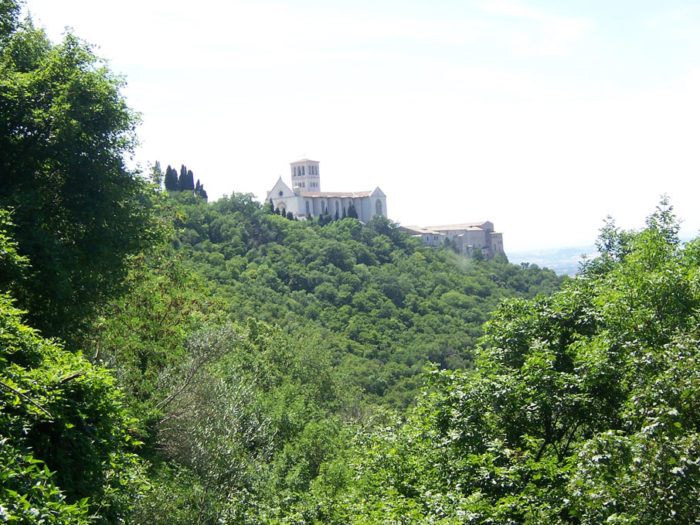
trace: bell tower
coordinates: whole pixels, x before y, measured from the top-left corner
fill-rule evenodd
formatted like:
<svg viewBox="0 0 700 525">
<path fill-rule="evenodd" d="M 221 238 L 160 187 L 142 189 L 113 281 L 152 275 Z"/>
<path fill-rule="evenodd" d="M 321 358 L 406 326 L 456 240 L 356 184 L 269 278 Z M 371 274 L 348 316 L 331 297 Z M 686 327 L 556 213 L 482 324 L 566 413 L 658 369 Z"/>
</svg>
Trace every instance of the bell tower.
<svg viewBox="0 0 700 525">
<path fill-rule="evenodd" d="M 290 164 L 291 168 L 292 186 L 293 190 L 297 188 L 302 192 L 309 193 L 320 193 L 321 190 L 320 183 L 319 162 L 308 159 L 302 159 Z"/>
</svg>

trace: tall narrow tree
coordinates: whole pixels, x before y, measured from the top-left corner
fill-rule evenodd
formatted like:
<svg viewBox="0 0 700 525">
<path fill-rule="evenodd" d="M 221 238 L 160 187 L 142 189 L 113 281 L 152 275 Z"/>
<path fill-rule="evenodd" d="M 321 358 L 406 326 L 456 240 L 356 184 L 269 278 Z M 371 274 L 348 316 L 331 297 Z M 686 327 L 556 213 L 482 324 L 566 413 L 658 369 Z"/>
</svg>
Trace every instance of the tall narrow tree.
<svg viewBox="0 0 700 525">
<path fill-rule="evenodd" d="M 168 165 L 166 169 L 164 182 L 166 191 L 179 191 L 177 171 Z"/>
<path fill-rule="evenodd" d="M 209 199 L 206 191 L 200 181 L 201 180 L 197 180 L 194 191 L 195 195 L 196 195 L 205 199 L 205 200 Z"/>
<path fill-rule="evenodd" d="M 179 181 L 178 179 L 178 186 L 180 191 L 194 191 L 195 188 L 193 172 L 187 169 L 185 165 L 181 166 Z"/>
</svg>

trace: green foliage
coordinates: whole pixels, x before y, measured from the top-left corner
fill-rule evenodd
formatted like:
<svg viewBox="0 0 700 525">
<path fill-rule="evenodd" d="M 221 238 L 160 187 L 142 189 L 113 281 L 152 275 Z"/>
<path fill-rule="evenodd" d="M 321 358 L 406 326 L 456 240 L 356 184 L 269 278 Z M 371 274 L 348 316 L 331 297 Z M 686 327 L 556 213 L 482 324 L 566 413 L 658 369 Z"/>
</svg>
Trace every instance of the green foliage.
<svg viewBox="0 0 700 525">
<path fill-rule="evenodd" d="M 364 227 L 358 220 L 281 222 L 248 196 L 235 195 L 210 204 L 182 200 L 179 240 L 198 273 L 212 284 L 212 291 L 226 306 L 231 321 L 245 322 L 249 317 L 281 325 L 290 334 L 312 331 L 323 334 L 323 347 L 332 352 L 335 361 L 361 388 L 382 402 L 396 406 L 408 405 L 418 391 L 420 370 L 429 360 L 449 369 L 471 365 L 473 347 L 481 333 L 482 324 L 505 296 L 529 297 L 554 290 L 560 281 L 552 272 L 514 266 L 501 259 L 478 265 L 449 252 L 426 248 L 400 231 L 384 217 L 376 217 Z"/>
<path fill-rule="evenodd" d="M 88 511 L 86 502 L 82 500 L 74 504 L 69 504 L 64 496 L 51 480 L 51 473 L 43 463 L 29 455 L 24 456 L 4 438 L 0 443 L 0 517 L 4 522 L 17 523 L 43 523 L 60 525 L 67 524 L 89 524 Z"/>
<path fill-rule="evenodd" d="M 0 0 L 0 44 L 12 34 L 16 29 L 19 19 L 20 8 L 21 4 L 19 0 Z"/>
<path fill-rule="evenodd" d="M 109 71 L 88 46 L 69 33 L 59 45 L 50 44 L 43 33 L 26 21 L 20 24 L 11 21 L 19 14 L 5 1 L 2 10 L 10 9 L 10 30 L 0 42 L 0 171 L 4 176 L 0 188 L 0 207 L 12 208 L 18 252 L 29 259 L 30 267 L 28 278 L 17 291 L 18 304 L 28 310 L 29 321 L 48 335 L 67 336 L 87 319 L 97 305 L 117 292 L 125 272 L 124 260 L 153 240 L 150 221 L 151 195 L 146 181 L 125 167 L 123 157 L 132 150 L 135 140 L 133 131 L 137 120 L 120 93 L 123 81 Z"/>
<path fill-rule="evenodd" d="M 698 363 L 699 259 L 700 245 L 697 240 L 682 247 L 677 238 L 677 222 L 664 201 L 641 232 L 619 232 L 608 224 L 601 235 L 601 246 L 607 247 L 599 259 L 588 263 L 579 278 L 565 282 L 563 290 L 548 298 L 507 300 L 487 324 L 475 371 L 432 371 L 425 397 L 404 426 L 395 424 L 360 441 L 353 471 L 357 481 L 329 504 L 333 512 L 327 522 L 361 522 L 382 512 L 388 521 L 459 523 L 466 521 L 485 523 L 694 523 L 699 519 L 698 508 L 700 472 L 697 405 L 700 370 Z"/>
<path fill-rule="evenodd" d="M 91 366 L 82 356 L 64 350 L 60 344 L 41 337 L 21 320 L 22 312 L 14 307 L 10 296 L 3 292 L 0 296 L 0 515 L 4 521 L 15 523 L 87 523 L 89 519 L 96 522 L 114 522 L 127 515 L 133 499 L 144 484 L 140 463 L 133 454 L 132 422 L 126 413 L 112 377 L 102 368 Z M 7 230 L 10 225 L 7 211 L 0 211 L 0 261 L 4 276 L 20 275 L 26 260 L 17 254 L 16 244 Z M 6 279 L 3 285 L 13 284 Z"/>
<path fill-rule="evenodd" d="M 164 387 L 167 394 L 162 405 L 164 415 L 157 427 L 159 449 L 167 461 L 151 472 L 152 489 L 135 508 L 135 523 L 154 523 L 154 516 L 163 516 L 163 523 L 189 523 L 194 515 L 207 524 L 217 522 L 256 523 L 286 514 L 290 503 L 295 502 L 326 469 L 325 465 L 341 454 L 351 435 L 338 416 L 339 410 L 357 403 L 357 393 L 342 384 L 342 379 L 333 368 L 327 354 L 319 354 L 312 345 L 299 347 L 284 334 L 264 324 L 252 321 L 244 328 L 229 326 L 199 331 L 188 339 L 186 357 L 179 368 L 171 370 Z M 171 512 L 173 493 L 178 495 L 178 511 Z M 187 487 L 180 486 L 187 479 Z"/>
<path fill-rule="evenodd" d="M 20 284 L 26 276 L 27 268 L 27 258 L 20 255 L 17 250 L 17 244 L 9 234 L 14 225 L 11 221 L 11 215 L 8 210 L 4 210 L 0 209 L 0 289 L 16 291 Z"/>
<path fill-rule="evenodd" d="M 132 519 L 137 523 L 241 522 L 307 522 L 332 516 L 339 496 L 352 482 L 350 443 L 356 427 L 376 411 L 373 401 L 400 407 L 409 404 L 418 390 L 420 369 L 429 358 L 451 368 L 469 365 L 465 336 L 477 337 L 487 311 L 509 292 L 527 296 L 559 282 L 552 273 L 514 267 L 501 260 L 477 265 L 451 254 L 424 249 L 382 217 L 365 226 L 352 219 L 325 224 L 282 220 L 247 195 L 234 195 L 209 204 L 183 192 L 176 192 L 162 218 L 179 230 L 174 247 L 159 247 L 134 260 L 127 282 L 130 292 L 104 308 L 84 340 L 87 347 L 99 349 L 94 358 L 114 368 L 116 378 L 127 394 L 128 405 L 140 416 L 139 437 L 147 444 L 140 451 L 153 465 L 149 473 L 151 488 L 137 503 Z"/>
<path fill-rule="evenodd" d="M 149 430 L 164 416 L 163 404 L 168 392 L 166 386 L 172 379 L 172 371 L 181 367 L 186 355 L 186 340 L 204 325 L 222 322 L 217 310 L 222 306 L 210 299 L 208 289 L 184 266 L 180 256 L 170 246 L 156 246 L 146 253 L 132 259 L 125 284 L 129 292 L 104 306 L 86 331 L 81 341 L 85 347 L 94 349 L 93 361 L 111 368 L 120 386 L 128 395 L 126 400 L 133 411 L 139 415 L 142 440 L 147 443 L 146 455 L 154 445 L 154 437 L 149 438 Z"/>
<path fill-rule="evenodd" d="M 447 445 L 437 455 L 430 445 L 445 439 L 431 419 L 443 402 L 436 393 L 404 427 L 388 406 L 400 410 L 413 403 L 426 362 L 451 371 L 471 366 L 482 323 L 505 297 L 533 297 L 554 290 L 561 282 L 552 272 L 511 266 L 504 260 L 473 262 L 444 250 L 427 250 L 382 216 L 363 226 L 352 203 L 334 222 L 326 211 L 318 220 L 298 221 L 246 195 L 233 195 L 210 204 L 191 170 L 153 167 L 149 182 L 127 169 L 122 158 L 133 150 L 135 117 L 120 94 L 121 83 L 82 41 L 69 34 L 58 46 L 19 17 L 18 2 L 0 0 L 0 204 L 13 212 L 0 212 L 0 285 L 12 290 L 34 326 L 85 348 L 93 363 L 24 325 L 9 296 L 0 295 L 0 518 L 12 522 L 79 523 L 282 523 L 452 520 L 466 504 L 451 492 L 436 492 L 424 501 L 424 487 L 460 479 L 449 463 L 460 455 Z M 608 478 L 593 470 L 576 478 L 576 490 L 603 486 Z M 600 441 L 600 447 L 626 447 L 634 454 L 657 457 L 658 448 Z M 693 381 L 677 372 L 666 378 L 687 393 Z M 693 454 L 691 441 L 669 450 L 680 461 Z M 551 360 L 545 348 L 531 366 L 545 368 Z M 673 502 L 693 495 L 681 485 L 673 493 Z M 557 467 L 550 453 L 539 459 Z M 639 489 L 630 475 L 629 494 Z M 446 383 L 443 393 L 458 389 Z"/>
<path fill-rule="evenodd" d="M 3 460 L 0 464 L 0 499 L 9 520 L 32 514 L 37 521 L 39 515 L 45 514 L 47 522 L 84 522 L 88 506 L 95 519 L 111 522 L 126 515 L 143 481 L 138 460 L 128 451 L 132 448 L 130 430 L 131 422 L 124 409 L 113 380 L 105 370 L 92 366 L 82 357 L 66 351 L 57 344 L 41 338 L 20 320 L 20 311 L 14 308 L 6 295 L 0 295 L 0 438 Z"/>
</svg>

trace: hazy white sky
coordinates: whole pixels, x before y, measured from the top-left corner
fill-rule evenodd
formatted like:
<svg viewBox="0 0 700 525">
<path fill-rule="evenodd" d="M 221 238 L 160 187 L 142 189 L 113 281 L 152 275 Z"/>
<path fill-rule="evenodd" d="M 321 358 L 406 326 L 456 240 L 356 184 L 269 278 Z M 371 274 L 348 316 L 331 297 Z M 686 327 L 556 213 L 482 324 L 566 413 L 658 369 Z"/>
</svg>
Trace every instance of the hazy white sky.
<svg viewBox="0 0 700 525">
<path fill-rule="evenodd" d="M 700 3 L 696 0 L 521 0 L 282 1 L 162 0 L 26 0 L 33 19 L 56 42 L 68 25 L 80 37 L 98 46 L 97 53 L 128 80 L 125 92 L 131 106 L 143 115 L 137 161 L 189 166 L 213 198 L 233 192 L 252 192 L 262 199 L 280 174 L 289 182 L 289 162 L 306 156 L 321 162 L 322 190 L 361 191 L 380 186 L 387 195 L 389 217 L 403 224 L 438 224 L 491 220 L 504 235 L 505 251 L 592 244 L 606 215 L 612 215 L 621 227 L 641 227 L 664 192 L 670 196 L 687 236 L 700 230 Z"/>
</svg>

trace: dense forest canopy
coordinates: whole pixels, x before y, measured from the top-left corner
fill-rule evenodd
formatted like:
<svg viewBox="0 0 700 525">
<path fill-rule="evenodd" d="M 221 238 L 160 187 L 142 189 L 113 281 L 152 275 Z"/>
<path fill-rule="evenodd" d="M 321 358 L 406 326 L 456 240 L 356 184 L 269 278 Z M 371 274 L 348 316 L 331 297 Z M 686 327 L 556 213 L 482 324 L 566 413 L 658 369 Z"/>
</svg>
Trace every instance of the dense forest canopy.
<svg viewBox="0 0 700 525">
<path fill-rule="evenodd" d="M 84 42 L 71 35 L 55 45 L 20 15 L 16 0 L 0 0 L 0 341 L 0 519 L 12 523 L 573 523 L 695 523 L 699 520 L 698 315 L 700 304 L 700 242 L 681 243 L 671 206 L 663 200 L 640 231 L 621 231 L 608 221 L 599 238 L 600 257 L 585 264 L 576 278 L 563 278 L 535 266 L 463 258 L 444 248 L 428 249 L 381 216 L 365 224 L 352 217 L 311 221 L 290 221 L 248 195 L 234 193 L 211 203 L 192 170 L 154 167 L 147 177 L 127 169 L 124 160 L 133 148 L 135 118 L 120 93 L 122 83 Z"/>
<path fill-rule="evenodd" d="M 558 293 L 532 300 L 515 299 L 504 302 L 486 326 L 473 371 L 431 371 L 423 399 L 404 424 L 391 424 L 358 442 L 353 482 L 341 496 L 330 499 L 323 522 L 405 521 L 419 523 L 696 523 L 699 516 L 698 499 L 699 452 L 697 403 L 700 374 L 698 363 L 699 241 L 682 246 L 677 237 L 678 223 L 664 202 L 639 233 L 619 231 L 609 222 L 598 241 L 602 256 L 583 267 L 579 278 L 566 281 Z"/>
<path fill-rule="evenodd" d="M 330 222 L 292 221 L 274 215 L 247 195 L 234 194 L 210 205 L 188 193 L 179 196 L 179 249 L 185 253 L 196 272 L 210 283 L 212 294 L 225 304 L 231 321 L 243 321 L 250 317 L 280 325 L 289 333 L 317 332 L 337 363 L 355 377 L 365 391 L 386 402 L 404 406 L 412 400 L 420 383 L 417 376 L 428 361 L 445 368 L 467 367 L 472 359 L 472 348 L 482 334 L 481 326 L 503 297 L 529 297 L 554 291 L 561 280 L 553 273 L 534 267 L 509 265 L 503 258 L 486 264 L 458 257 L 449 251 L 426 248 L 382 217 L 377 217 L 364 227 L 358 220 L 344 219 Z"/>
</svg>

